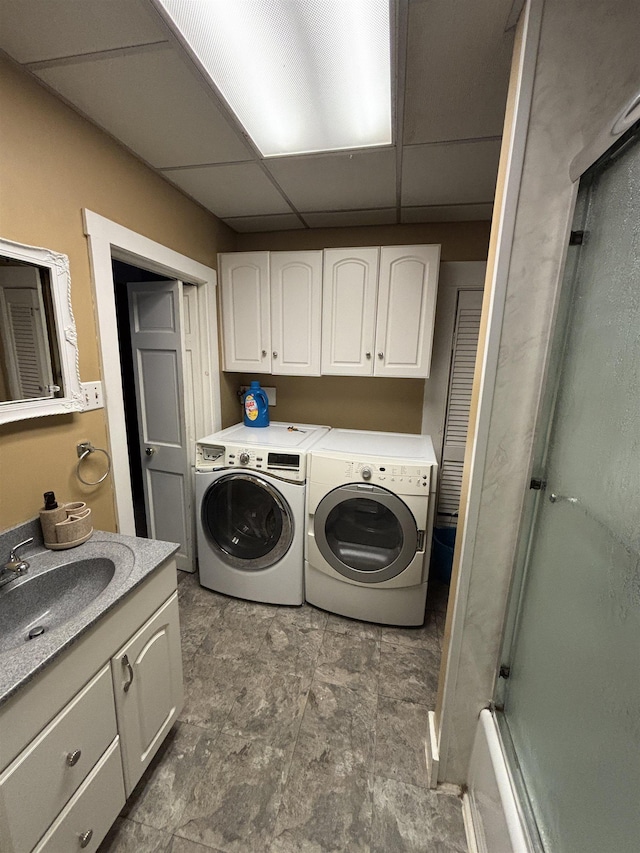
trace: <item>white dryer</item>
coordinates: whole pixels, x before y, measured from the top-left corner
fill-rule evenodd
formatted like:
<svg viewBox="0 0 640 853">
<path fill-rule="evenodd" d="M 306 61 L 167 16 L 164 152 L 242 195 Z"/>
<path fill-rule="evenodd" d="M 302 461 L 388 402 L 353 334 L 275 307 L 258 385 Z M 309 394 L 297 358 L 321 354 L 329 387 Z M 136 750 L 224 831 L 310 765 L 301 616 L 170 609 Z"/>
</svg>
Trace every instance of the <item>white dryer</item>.
<svg viewBox="0 0 640 853">
<path fill-rule="evenodd" d="M 196 512 L 199 573 L 201 585 L 221 593 L 253 601 L 276 604 L 299 605 L 303 603 L 303 568 L 306 464 L 308 450 L 329 431 L 328 427 L 302 424 L 272 423 L 266 428 L 253 428 L 238 424 L 199 440 L 196 444 Z"/>
<path fill-rule="evenodd" d="M 305 565 L 305 595 L 308 602 L 331 612 L 360 620 L 397 625 L 420 625 L 424 622 L 429 558 L 435 507 L 437 464 L 430 436 L 334 429 L 314 446 L 309 462 L 307 490 L 307 531 Z"/>
</svg>

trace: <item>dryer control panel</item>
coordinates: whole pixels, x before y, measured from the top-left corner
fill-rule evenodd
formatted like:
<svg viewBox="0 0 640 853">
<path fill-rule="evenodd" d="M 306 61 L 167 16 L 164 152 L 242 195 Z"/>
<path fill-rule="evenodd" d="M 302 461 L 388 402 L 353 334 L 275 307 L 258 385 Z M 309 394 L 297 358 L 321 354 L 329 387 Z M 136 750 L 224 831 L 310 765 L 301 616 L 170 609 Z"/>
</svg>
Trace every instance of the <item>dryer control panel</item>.
<svg viewBox="0 0 640 853">
<path fill-rule="evenodd" d="M 392 459 L 360 459 L 356 460 L 340 458 L 334 455 L 313 452 L 310 465 L 309 480 L 314 482 L 338 485 L 358 482 L 381 486 L 397 494 L 412 495 L 427 494 L 435 489 L 437 467 L 429 463 L 420 464 Z"/>
</svg>

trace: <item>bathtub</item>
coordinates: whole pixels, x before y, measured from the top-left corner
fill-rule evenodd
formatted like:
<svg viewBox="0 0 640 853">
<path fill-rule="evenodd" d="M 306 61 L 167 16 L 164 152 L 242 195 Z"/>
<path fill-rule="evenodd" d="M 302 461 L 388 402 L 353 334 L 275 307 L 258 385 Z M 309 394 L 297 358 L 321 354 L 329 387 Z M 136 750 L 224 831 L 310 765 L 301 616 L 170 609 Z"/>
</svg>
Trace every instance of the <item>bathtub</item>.
<svg viewBox="0 0 640 853">
<path fill-rule="evenodd" d="M 505 759 L 502 740 L 493 714 L 488 710 L 482 710 L 478 721 L 468 774 L 468 788 L 463 798 L 463 809 L 469 849 L 469 853 L 534 853 L 535 849 L 529 839 L 510 773 Z"/>
</svg>

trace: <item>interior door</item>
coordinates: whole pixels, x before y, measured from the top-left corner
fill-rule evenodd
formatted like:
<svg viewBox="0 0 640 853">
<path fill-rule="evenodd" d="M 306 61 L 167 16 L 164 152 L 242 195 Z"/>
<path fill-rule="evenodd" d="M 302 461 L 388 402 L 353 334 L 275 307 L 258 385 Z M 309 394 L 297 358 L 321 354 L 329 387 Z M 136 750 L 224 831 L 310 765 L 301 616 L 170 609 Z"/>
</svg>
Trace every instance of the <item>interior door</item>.
<svg viewBox="0 0 640 853">
<path fill-rule="evenodd" d="M 179 569 L 194 571 L 192 528 L 192 497 L 185 416 L 185 396 L 183 374 L 182 341 L 180 317 L 181 283 L 177 281 L 128 283 L 129 310 L 139 434 L 139 450 L 141 454 L 147 524 L 150 537 L 180 543 L 180 549 L 175 557 Z"/>
</svg>

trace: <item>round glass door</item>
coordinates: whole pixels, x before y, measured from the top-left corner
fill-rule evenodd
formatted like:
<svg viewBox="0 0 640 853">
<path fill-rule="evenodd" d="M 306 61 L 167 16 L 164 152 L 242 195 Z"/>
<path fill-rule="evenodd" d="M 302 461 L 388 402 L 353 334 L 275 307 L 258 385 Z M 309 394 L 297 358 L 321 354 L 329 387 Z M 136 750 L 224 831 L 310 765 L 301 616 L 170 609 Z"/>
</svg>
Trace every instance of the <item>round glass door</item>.
<svg viewBox="0 0 640 853">
<path fill-rule="evenodd" d="M 249 570 L 259 570 L 267 568 L 278 562 L 287 553 L 293 538 L 293 522 L 290 508 L 280 493 L 267 482 L 253 475 L 235 472 L 218 479 L 206 492 L 202 501 L 201 520 L 205 535 L 223 561 L 234 568 Z"/>
<path fill-rule="evenodd" d="M 345 577 L 365 583 L 377 583 L 395 577 L 405 570 L 415 556 L 418 546 L 418 534 L 416 522 L 411 512 L 403 501 L 391 492 L 380 487 L 358 484 L 349 484 L 335 489 L 323 498 L 316 511 L 314 521 L 314 531 L 317 545 L 325 560 L 339 573 Z"/>
</svg>

